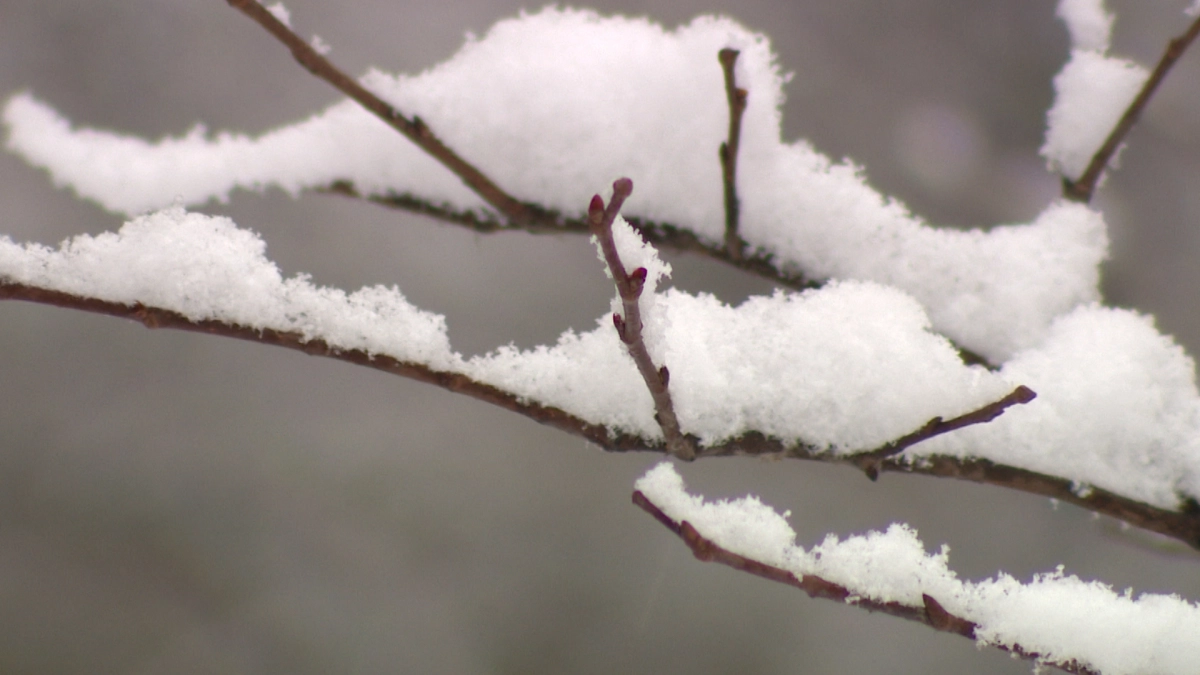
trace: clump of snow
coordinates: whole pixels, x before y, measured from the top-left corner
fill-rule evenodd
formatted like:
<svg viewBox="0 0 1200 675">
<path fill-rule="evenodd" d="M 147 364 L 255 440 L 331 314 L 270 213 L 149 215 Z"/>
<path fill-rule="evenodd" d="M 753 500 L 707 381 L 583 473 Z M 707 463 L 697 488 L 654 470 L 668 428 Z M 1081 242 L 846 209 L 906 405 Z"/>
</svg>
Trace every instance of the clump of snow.
<svg viewBox="0 0 1200 675">
<path fill-rule="evenodd" d="M 318 35 L 314 34 L 311 38 L 309 44 L 317 53 L 323 56 L 328 56 L 332 51 L 332 47 Z"/>
<path fill-rule="evenodd" d="M 1095 272 L 1106 251 L 1101 218 L 1083 207 L 1052 206 L 1033 223 L 966 233 L 935 229 L 869 187 L 857 166 L 831 161 L 804 142 L 782 142 L 780 109 L 785 81 L 767 39 L 726 18 L 702 17 L 671 31 L 643 19 L 605 17 L 586 11 L 550 8 L 496 24 L 480 39 L 470 39 L 453 59 L 416 76 L 369 72 L 361 81 L 404 113 L 420 115 L 436 134 L 517 197 L 580 216 L 595 189 L 622 175 L 633 179 L 638 191 L 626 211 L 648 220 L 676 225 L 719 247 L 724 231 L 721 172 L 716 150 L 727 134 L 728 110 L 717 52 L 724 47 L 738 48 L 737 82 L 751 92 L 743 121 L 739 168 L 742 234 L 751 251 L 769 255 L 780 269 L 817 279 L 838 278 L 868 280 L 897 286 L 924 303 L 938 331 L 996 363 L 1039 340 L 1055 315 L 1098 298 Z M 76 130 L 46 105 L 23 93 L 12 98 L 4 109 L 9 148 L 52 174 L 55 181 L 120 212 L 135 213 L 168 205 L 178 196 L 188 205 L 227 197 L 231 190 L 278 187 L 292 194 L 345 179 L 367 194 L 405 193 L 464 209 L 489 209 L 452 174 L 351 101 L 338 103 L 308 120 L 255 137 L 225 133 L 211 137 L 203 128 L 155 143 L 94 130 Z M 1077 128 L 1069 110 L 1060 129 Z"/>
<path fill-rule="evenodd" d="M 947 340 L 930 332 L 928 320 L 918 304 L 894 289 L 864 282 L 840 282 L 812 291 L 753 298 L 734 308 L 709 295 L 694 296 L 672 289 L 658 296 L 656 312 L 663 338 L 662 364 L 670 368 L 672 395 L 682 428 L 709 446 L 754 430 L 789 443 L 804 442 L 836 452 L 866 451 L 914 430 L 936 415 L 956 416 L 1000 398 L 1015 385 L 982 368 L 965 366 Z M 607 316 L 599 319 L 597 329 L 584 335 L 566 334 L 557 345 L 522 352 L 509 347 L 471 360 L 471 376 L 624 431 L 659 438 L 650 399 Z"/>
<path fill-rule="evenodd" d="M 799 578 L 811 574 L 848 589 L 850 604 L 863 599 L 924 609 L 923 595 L 931 596 L 950 614 L 976 623 L 976 639 L 981 644 L 1020 648 L 1048 662 L 1073 662 L 1103 673 L 1143 673 L 1191 675 L 1200 659 L 1200 608 L 1174 595 L 1118 593 L 1106 585 L 1063 574 L 1062 568 L 1023 583 L 1006 574 L 980 582 L 962 581 L 949 567 L 949 548 L 944 546 L 936 553 L 927 553 L 915 530 L 897 523 L 885 531 L 840 539 L 832 535 L 809 550 L 795 544 L 795 534 L 787 522 L 788 513 L 780 514 L 754 497 L 710 502 L 686 492 L 683 481 L 671 464 L 663 461 L 638 480 L 635 487 L 675 522 L 688 521 L 703 537 L 736 554 L 790 571 Z"/>
<path fill-rule="evenodd" d="M 286 26 L 291 27 L 290 20 L 290 13 L 282 2 L 277 2 L 265 7 L 274 17 Z"/>
<path fill-rule="evenodd" d="M 1051 169 L 1073 180 L 1079 178 L 1148 77 L 1146 69 L 1127 60 L 1109 57 L 1095 51 L 1075 50 L 1061 72 L 1054 79 L 1056 95 L 1055 102 L 1047 115 L 1047 135 L 1041 152 L 1047 159 Z"/>
<path fill-rule="evenodd" d="M 1071 37 L 1072 47 L 1070 59 L 1054 80 L 1056 95 L 1054 104 L 1047 114 L 1046 140 L 1041 150 L 1051 169 L 1072 180 L 1079 178 L 1129 105 L 1134 99 L 1149 75 L 1147 70 L 1130 61 L 1108 56 L 1113 18 L 1105 9 L 1103 0 L 1060 0 L 1056 13 L 1066 24 Z"/>
<path fill-rule="evenodd" d="M 1064 21 L 1068 29 L 1073 49 L 1088 50 L 1102 53 L 1109 50 L 1113 20 L 1113 16 L 1105 9 L 1104 0 L 1060 0 L 1056 12 L 1057 16 Z"/>
<path fill-rule="evenodd" d="M 1156 331 L 1151 320 L 1132 311 L 1091 305 L 1079 308 L 1056 321 L 1042 346 L 1019 353 L 1004 365 L 1000 373 L 1005 379 L 1026 384 L 1040 394 L 1034 403 L 1015 408 L 987 425 L 969 428 L 913 447 L 907 454 L 915 458 L 936 454 L 983 457 L 1112 491 L 1164 508 L 1178 508 L 1179 495 L 1200 495 L 1200 399 L 1195 380 L 1195 363 L 1176 342 Z"/>
<path fill-rule="evenodd" d="M 386 354 L 402 360 L 449 370 L 461 360 L 450 349 L 443 317 L 414 308 L 396 288 L 370 287 L 349 294 L 337 289 L 314 286 L 305 275 L 284 279 L 276 266 L 265 257 L 265 244 L 255 233 L 239 228 L 227 218 L 185 212 L 180 207 L 138 217 L 124 225 L 119 232 L 76 236 L 54 250 L 37 244 L 18 245 L 6 237 L 0 238 L 0 279 L 127 305 L 140 304 L 175 311 L 194 321 L 214 320 L 256 328 L 299 333 L 305 340 L 322 339 L 334 347 Z"/>
</svg>

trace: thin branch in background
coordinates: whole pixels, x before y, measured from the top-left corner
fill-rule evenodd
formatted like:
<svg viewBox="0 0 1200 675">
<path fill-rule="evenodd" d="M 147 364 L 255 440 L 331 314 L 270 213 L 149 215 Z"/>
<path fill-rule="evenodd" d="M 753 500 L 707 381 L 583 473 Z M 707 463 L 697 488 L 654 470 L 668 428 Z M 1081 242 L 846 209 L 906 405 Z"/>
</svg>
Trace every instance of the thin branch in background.
<svg viewBox="0 0 1200 675">
<path fill-rule="evenodd" d="M 403 135 L 450 170 L 486 202 L 502 214 L 514 225 L 519 226 L 548 217 L 535 206 L 521 202 L 507 193 L 475 167 L 443 143 L 421 119 L 415 116 L 410 119 L 364 87 L 335 66 L 256 0 L 227 0 L 228 4 L 239 10 L 255 21 L 289 49 L 296 61 L 317 77 L 326 81 Z"/>
<path fill-rule="evenodd" d="M 678 458 L 687 461 L 695 459 L 695 443 L 682 433 L 669 391 L 669 372 L 666 366 L 656 367 L 645 344 L 639 303 L 648 271 L 641 266 L 631 273 L 627 272 L 619 256 L 613 236 L 612 226 L 625 200 L 632 192 L 633 186 L 631 179 L 621 178 L 614 182 L 612 199 L 606 207 L 600 195 L 594 196 L 589 206 L 588 215 L 591 231 L 598 240 L 622 302 L 624 314 L 613 314 L 613 320 L 618 334 L 634 361 L 653 398 L 656 412 L 655 417 L 663 432 L 667 451 Z"/>
<path fill-rule="evenodd" d="M 378 370 L 429 384 L 488 403 L 595 444 L 606 452 L 668 452 L 663 442 L 612 431 L 603 425 L 589 422 L 559 408 L 532 403 L 512 393 L 453 372 L 438 371 L 424 365 L 402 361 L 389 356 L 333 347 L 321 339 L 307 340 L 300 334 L 207 320 L 194 321 L 174 311 L 140 304 L 128 305 L 0 280 L 0 300 L 17 300 L 133 320 L 151 328 L 165 328 L 215 335 L 275 346 Z M 1162 509 L 1094 487 L 1082 492 L 1074 481 L 980 459 L 945 456 L 923 456 L 915 463 L 894 455 L 882 461 L 879 471 L 911 473 L 990 485 L 1052 498 L 1180 541 L 1200 551 L 1200 507 L 1192 501 L 1183 511 Z M 753 431 L 721 444 L 697 449 L 698 457 L 755 456 L 853 464 L 853 457 L 834 455 L 822 449 L 800 444 L 786 444 Z"/>
<path fill-rule="evenodd" d="M 1103 173 L 1125 138 L 1136 123 L 1155 92 L 1170 70 L 1200 34 L 1200 16 L 1198 16 L 1184 34 L 1170 41 L 1160 60 L 1138 94 L 1128 107 L 1101 147 L 1095 154 L 1085 171 L 1076 181 L 1063 180 L 1063 197 L 1082 203 L 1089 202 Z"/>
<path fill-rule="evenodd" d="M 739 150 L 741 121 L 747 104 L 748 92 L 736 86 L 735 73 L 735 65 L 740 52 L 730 48 L 725 48 L 719 51 L 718 57 L 723 69 L 726 93 L 730 112 L 728 136 L 727 141 L 722 143 L 719 149 L 719 155 L 722 167 L 725 215 L 725 247 L 733 260 L 740 260 L 743 255 L 744 243 L 739 234 L 740 206 L 736 187 L 737 169 L 737 158 Z"/>
<path fill-rule="evenodd" d="M 1001 399 L 973 411 L 945 421 L 940 417 L 935 417 L 918 430 L 889 443 L 875 450 L 851 456 L 852 463 L 860 468 L 873 481 L 877 479 L 883 460 L 901 453 L 909 447 L 921 442 L 961 428 L 990 422 L 1001 415 L 1008 407 L 1027 403 L 1036 398 L 1036 392 L 1023 385 L 1019 385 L 1016 389 Z"/>
<path fill-rule="evenodd" d="M 803 591 L 813 598 L 828 599 L 876 612 L 921 623 L 939 631 L 956 634 L 975 641 L 977 624 L 948 612 L 934 597 L 924 594 L 921 607 L 897 602 L 882 602 L 861 597 L 848 602 L 849 598 L 857 595 L 852 590 L 818 576 L 805 574 L 798 578 L 790 571 L 752 559 L 730 551 L 703 536 L 687 521 L 676 523 L 641 492 L 636 490 L 631 498 L 633 502 L 682 539 L 699 561 L 718 563 L 778 583 L 788 585 Z M 1037 661 L 1039 665 L 1049 665 L 1077 675 L 1098 675 L 1100 674 L 1075 662 L 1054 662 L 1046 660 L 1035 652 L 1028 651 L 1020 646 L 992 645 L 1022 658 Z"/>
</svg>

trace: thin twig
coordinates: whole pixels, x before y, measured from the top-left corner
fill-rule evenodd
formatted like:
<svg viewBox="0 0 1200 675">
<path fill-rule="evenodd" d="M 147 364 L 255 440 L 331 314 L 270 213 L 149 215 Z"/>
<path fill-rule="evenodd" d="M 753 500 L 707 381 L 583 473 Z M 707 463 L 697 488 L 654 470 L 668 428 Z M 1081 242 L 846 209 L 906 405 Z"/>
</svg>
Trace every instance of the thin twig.
<svg viewBox="0 0 1200 675">
<path fill-rule="evenodd" d="M 283 348 L 363 366 L 426 383 L 480 400 L 588 441 L 609 452 L 667 452 L 664 442 L 616 432 L 582 419 L 556 407 L 540 405 L 458 373 L 435 370 L 427 366 L 359 350 L 338 349 L 319 339 L 307 340 L 300 334 L 210 320 L 194 321 L 174 311 L 140 304 L 128 305 L 0 280 L 0 300 L 25 301 L 133 320 L 151 328 L 167 328 L 228 337 Z M 1200 504 L 1187 499 L 1183 511 L 1161 509 L 1096 487 L 1083 491 L 1071 480 L 980 459 L 945 456 L 924 456 L 912 463 L 904 457 L 892 456 L 882 461 L 880 472 L 912 473 L 990 485 L 1038 495 L 1074 505 L 1180 541 L 1200 551 Z M 853 465 L 853 459 L 807 445 L 783 442 L 752 432 L 728 441 L 698 449 L 697 457 L 723 457 L 742 456 L 777 457 Z"/>
<path fill-rule="evenodd" d="M 729 110 L 729 127 L 727 141 L 722 143 L 719 149 L 719 155 L 722 167 L 725 215 L 725 247 L 733 260 L 740 260 L 743 254 L 744 244 L 739 232 L 740 205 L 736 187 L 737 169 L 737 160 L 740 144 L 741 121 L 747 104 L 748 92 L 736 86 L 735 73 L 735 65 L 740 52 L 730 48 L 725 48 L 719 51 L 718 57 L 723 69 L 725 86 Z"/>
<path fill-rule="evenodd" d="M 933 418 L 918 430 L 889 443 L 873 451 L 853 455 L 850 461 L 863 470 L 872 481 L 877 479 L 882 462 L 886 458 L 900 454 L 909 447 L 921 442 L 961 428 L 990 422 L 1001 415 L 1009 407 L 1030 402 L 1036 397 L 1036 393 L 1024 385 L 1020 385 L 1010 393 L 1001 399 L 973 411 L 945 421 L 940 417 Z"/>
<path fill-rule="evenodd" d="M 1159 86 L 1170 70 L 1200 33 L 1200 15 L 1192 23 L 1184 34 L 1171 40 L 1155 68 L 1135 98 L 1128 107 L 1101 147 L 1095 154 L 1084 173 L 1075 182 L 1064 178 L 1063 185 L 1064 198 L 1083 203 L 1090 202 L 1100 178 L 1123 141 L 1135 124 Z"/>
<path fill-rule="evenodd" d="M 641 492 L 635 491 L 632 498 L 634 504 L 645 511 L 682 539 L 699 561 L 718 563 L 772 581 L 794 587 L 814 598 L 822 598 L 844 603 L 852 596 L 858 596 L 851 589 L 818 576 L 805 574 L 798 578 L 790 571 L 732 552 L 700 534 L 688 521 L 675 522 Z M 882 602 L 859 596 L 849 604 L 864 609 L 921 623 L 941 632 L 947 632 L 975 640 L 977 623 L 950 613 L 932 596 L 924 594 L 921 606 L 904 604 L 899 602 Z M 1057 662 L 1047 660 L 1036 652 L 1029 651 L 1018 645 L 1008 646 L 997 644 L 992 646 L 1043 665 L 1051 665 L 1067 672 L 1079 675 L 1100 675 L 1075 661 Z"/>
<path fill-rule="evenodd" d="M 598 240 L 622 302 L 624 314 L 613 314 L 613 321 L 618 334 L 636 365 L 652 396 L 656 411 L 655 419 L 662 429 L 668 453 L 689 462 L 695 458 L 695 443 L 682 433 L 669 391 L 669 372 L 666 365 L 659 367 L 654 364 L 644 340 L 640 306 L 640 300 L 648 271 L 641 266 L 629 274 L 622 263 L 613 237 L 612 226 L 625 200 L 632 192 L 633 186 L 631 179 L 621 178 L 614 182 L 612 199 L 606 207 L 600 195 L 594 196 L 589 206 L 588 214 L 591 231 Z"/>
<path fill-rule="evenodd" d="M 297 62 L 317 77 L 326 81 L 403 135 L 450 170 L 486 202 L 502 214 L 513 224 L 524 225 L 539 216 L 537 207 L 519 201 L 507 193 L 479 170 L 443 143 L 420 117 L 409 118 L 374 94 L 331 63 L 256 0 L 227 0 L 228 4 L 241 11 L 256 22 L 287 47 Z"/>
</svg>

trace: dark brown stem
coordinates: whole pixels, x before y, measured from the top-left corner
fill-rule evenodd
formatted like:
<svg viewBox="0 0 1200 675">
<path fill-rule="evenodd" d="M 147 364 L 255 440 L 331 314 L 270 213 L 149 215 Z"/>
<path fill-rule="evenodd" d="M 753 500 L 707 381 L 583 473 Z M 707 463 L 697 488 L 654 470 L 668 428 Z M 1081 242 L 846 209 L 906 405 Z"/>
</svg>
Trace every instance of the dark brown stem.
<svg viewBox="0 0 1200 675">
<path fill-rule="evenodd" d="M 229 323 L 217 320 L 192 320 L 175 311 L 140 304 L 128 305 L 0 280 L 0 300 L 21 300 L 133 320 L 151 329 L 171 329 L 215 335 L 286 348 L 307 354 L 339 360 L 427 383 L 492 404 L 615 451 L 630 451 L 646 444 L 640 437 L 613 433 L 603 426 L 589 423 L 555 407 L 540 405 L 488 384 L 479 382 L 459 373 L 440 371 L 422 364 L 403 361 L 386 355 L 369 353 L 361 350 L 337 348 L 320 339 L 305 340 L 301 334 L 268 328 L 261 328 Z"/>
<path fill-rule="evenodd" d="M 739 234 L 740 206 L 736 187 L 737 161 L 740 144 L 740 134 L 741 122 L 747 103 L 748 94 L 746 90 L 737 87 L 735 77 L 735 65 L 740 52 L 730 48 L 720 50 L 718 57 L 723 69 L 726 93 L 730 112 L 728 136 L 727 141 L 721 144 L 719 151 L 723 177 L 725 216 L 725 247 L 732 259 L 741 260 L 743 253 L 744 243 Z"/>
<path fill-rule="evenodd" d="M 682 433 L 673 405 L 668 385 L 669 373 L 665 365 L 660 367 L 654 364 L 644 341 L 640 302 L 648 270 L 640 267 L 631 273 L 627 272 L 621 260 L 613 237 L 612 226 L 625 199 L 631 194 L 633 186 L 631 179 L 623 178 L 613 182 L 614 194 L 606 208 L 600 195 L 593 196 L 588 213 L 591 230 L 598 241 L 622 302 L 624 314 L 613 314 L 613 320 L 619 336 L 636 365 L 652 396 L 656 412 L 655 417 L 663 432 L 668 453 L 688 462 L 695 458 L 695 443 Z"/>
<path fill-rule="evenodd" d="M 955 430 L 974 425 L 988 423 L 1001 415 L 1009 407 L 1030 402 L 1036 397 L 1036 392 L 1021 384 L 1009 394 L 1001 399 L 966 414 L 947 420 L 937 417 L 933 418 L 918 430 L 889 443 L 875 450 L 851 456 L 850 461 L 863 470 L 872 481 L 876 480 L 883 460 L 901 453 L 906 449 L 918 443 Z"/>
<path fill-rule="evenodd" d="M 409 118 L 368 90 L 335 66 L 255 0 L 227 0 L 228 4 L 241 11 L 256 22 L 287 47 L 297 62 L 317 77 L 326 81 L 403 135 L 455 174 L 472 190 L 513 224 L 524 225 L 537 217 L 537 208 L 519 201 L 505 192 L 479 170 L 457 154 L 437 138 L 425 122 L 418 117 Z"/>
<path fill-rule="evenodd" d="M 775 582 L 791 586 L 807 593 L 810 597 L 828 599 L 847 604 L 847 599 L 856 594 L 854 590 L 815 575 L 804 574 L 798 578 L 793 572 L 730 551 L 702 535 L 687 521 L 675 522 L 641 492 L 636 490 L 633 494 L 633 503 L 645 511 L 682 539 L 699 561 L 717 563 Z M 849 604 L 864 609 L 921 623 L 939 631 L 955 634 L 975 641 L 977 624 L 967 619 L 951 614 L 932 596 L 924 594 L 921 606 L 892 602 L 884 602 L 859 597 Z M 1012 654 L 1079 675 L 1100 675 L 1075 661 L 1059 662 L 1045 660 L 1041 655 L 1020 646 L 992 645 Z"/>
<path fill-rule="evenodd" d="M 1085 204 L 1090 201 L 1100 178 L 1123 141 L 1135 124 L 1157 89 L 1170 70 L 1200 33 L 1200 15 L 1192 23 L 1184 34 L 1170 41 L 1157 65 L 1133 101 L 1128 107 L 1101 147 L 1095 154 L 1084 173 L 1075 181 L 1063 180 L 1063 193 L 1065 198 Z"/>
<path fill-rule="evenodd" d="M 321 340 L 306 340 L 299 334 L 214 321 L 193 321 L 174 311 L 143 305 L 126 305 L 0 280 L 0 300 L 20 300 L 133 320 L 151 328 L 167 328 L 216 335 L 286 348 L 311 355 L 334 359 L 432 384 L 491 404 L 588 441 L 610 452 L 667 452 L 664 442 L 613 432 L 602 425 L 590 423 L 556 407 L 539 405 L 509 392 L 453 372 L 438 371 L 424 365 L 401 361 L 385 355 L 336 348 Z M 983 460 L 946 456 L 924 456 L 917 464 L 893 455 L 880 463 L 879 471 L 912 473 L 997 486 L 1055 499 L 1180 541 L 1200 551 L 1200 504 L 1188 499 L 1182 511 L 1162 509 L 1097 488 L 1081 492 L 1071 480 Z M 779 457 L 854 465 L 853 459 L 801 444 L 786 444 L 754 432 L 719 444 L 698 449 L 697 457 L 723 457 L 740 456 Z"/>
</svg>

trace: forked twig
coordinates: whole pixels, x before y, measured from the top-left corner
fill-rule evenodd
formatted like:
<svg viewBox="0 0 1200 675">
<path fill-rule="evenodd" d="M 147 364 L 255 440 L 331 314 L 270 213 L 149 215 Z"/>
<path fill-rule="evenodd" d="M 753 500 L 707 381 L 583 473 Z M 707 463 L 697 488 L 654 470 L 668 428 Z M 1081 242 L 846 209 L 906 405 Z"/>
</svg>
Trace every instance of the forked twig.
<svg viewBox="0 0 1200 675">
<path fill-rule="evenodd" d="M 742 118 L 747 104 L 748 92 L 736 86 L 735 73 L 735 65 L 740 52 L 731 48 L 725 48 L 719 51 L 718 57 L 723 69 L 726 94 L 730 112 L 728 136 L 727 141 L 722 143 L 719 149 L 719 155 L 722 167 L 725 215 L 725 247 L 731 257 L 739 261 L 743 256 L 744 243 L 739 233 L 740 205 L 736 187 L 737 161 L 740 144 L 740 131 Z"/>
<path fill-rule="evenodd" d="M 594 196 L 589 206 L 588 215 L 591 231 L 598 241 L 622 301 L 624 315 L 614 313 L 613 321 L 618 334 L 634 361 L 653 398 L 656 411 L 655 417 L 663 432 L 668 452 L 680 459 L 690 461 L 695 459 L 695 443 L 681 432 L 669 390 L 669 372 L 666 366 L 656 367 L 645 344 L 639 303 L 648 272 L 642 266 L 628 273 L 621 260 L 613 237 L 612 226 L 625 200 L 632 192 L 633 186 L 631 179 L 621 178 L 614 182 L 612 199 L 606 207 L 600 195 Z"/>
<path fill-rule="evenodd" d="M 988 423 L 1001 415 L 1008 407 L 1027 403 L 1036 398 L 1036 393 L 1024 385 L 1020 385 L 1005 397 L 973 411 L 948 420 L 938 417 L 933 418 L 918 430 L 886 444 L 875 450 L 854 455 L 849 459 L 852 463 L 862 469 L 872 481 L 876 480 L 883 460 L 889 457 L 900 454 L 906 449 L 918 443 L 955 430 L 974 425 Z"/>
<path fill-rule="evenodd" d="M 1196 17 L 1185 33 L 1171 40 L 1155 68 L 1135 98 L 1130 104 L 1099 150 L 1094 155 L 1084 173 L 1076 181 L 1063 180 L 1063 195 L 1068 199 L 1083 203 L 1089 202 L 1103 173 L 1125 138 L 1136 123 L 1155 92 L 1170 70 L 1200 33 L 1200 16 Z"/>
<path fill-rule="evenodd" d="M 520 202 L 503 190 L 489 178 L 447 146 L 438 138 L 420 117 L 409 118 L 368 90 L 335 66 L 256 0 L 227 0 L 228 4 L 241 11 L 260 25 L 290 50 L 295 60 L 314 75 L 330 84 L 403 135 L 450 170 L 486 202 L 501 213 L 512 224 L 520 226 L 544 216 L 538 207 Z"/>
<path fill-rule="evenodd" d="M 729 551 L 701 534 L 687 521 L 675 522 L 641 492 L 636 490 L 631 498 L 633 502 L 682 539 L 699 561 L 716 563 L 772 581 L 794 587 L 814 598 L 823 598 L 845 603 L 853 596 L 858 596 L 851 589 L 818 576 L 805 574 L 799 577 L 787 570 Z M 923 593 L 921 606 L 909 605 L 898 602 L 882 602 L 859 596 L 848 604 L 874 612 L 878 612 L 924 624 L 938 631 L 952 633 L 974 640 L 977 623 L 950 613 L 932 596 Z M 1038 653 L 1029 651 L 1019 646 L 992 645 L 1004 651 L 1078 675 L 1101 675 L 1077 662 L 1055 662 L 1046 660 Z"/>
</svg>

